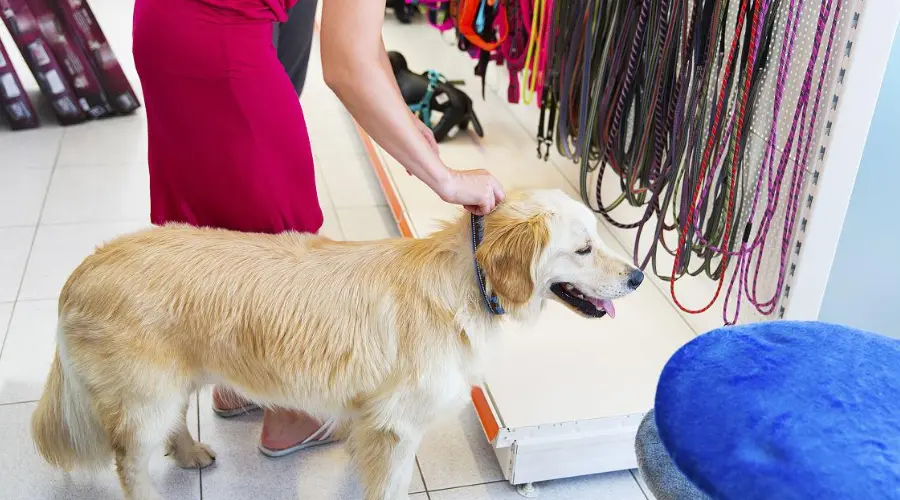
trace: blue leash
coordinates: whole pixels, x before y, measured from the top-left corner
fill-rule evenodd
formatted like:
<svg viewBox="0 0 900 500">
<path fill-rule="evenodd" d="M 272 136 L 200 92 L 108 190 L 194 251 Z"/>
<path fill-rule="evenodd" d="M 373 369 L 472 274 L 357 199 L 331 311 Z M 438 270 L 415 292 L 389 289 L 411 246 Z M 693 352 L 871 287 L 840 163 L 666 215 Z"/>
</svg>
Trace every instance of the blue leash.
<svg viewBox="0 0 900 500">
<path fill-rule="evenodd" d="M 481 294 L 483 300 L 486 308 L 494 315 L 503 315 L 505 312 L 501 305 L 497 296 L 493 294 L 489 294 L 486 287 L 485 278 L 481 267 L 473 256 L 474 265 L 476 276 Z M 472 214 L 471 218 L 472 238 L 472 246 L 473 254 L 475 253 L 483 238 L 484 229 L 483 226 L 483 217 Z"/>
</svg>

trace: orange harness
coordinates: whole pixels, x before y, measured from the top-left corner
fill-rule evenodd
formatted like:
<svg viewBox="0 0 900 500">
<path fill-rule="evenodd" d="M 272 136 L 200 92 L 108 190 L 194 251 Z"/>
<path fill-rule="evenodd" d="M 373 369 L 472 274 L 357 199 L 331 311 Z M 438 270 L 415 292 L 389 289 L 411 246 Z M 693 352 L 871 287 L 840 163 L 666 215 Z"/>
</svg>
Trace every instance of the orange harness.
<svg viewBox="0 0 900 500">
<path fill-rule="evenodd" d="M 457 2 L 451 2 L 451 15 L 455 16 L 458 31 L 471 43 L 482 50 L 492 52 L 498 48 L 506 39 L 508 35 L 508 25 L 505 30 L 501 29 L 496 41 L 489 42 L 484 40 L 478 32 L 476 27 L 478 14 L 480 10 L 487 7 L 496 8 L 499 0 L 460 0 Z M 485 28 L 493 31 L 493 26 L 489 26 Z M 501 27 L 505 24 L 501 22 Z"/>
</svg>

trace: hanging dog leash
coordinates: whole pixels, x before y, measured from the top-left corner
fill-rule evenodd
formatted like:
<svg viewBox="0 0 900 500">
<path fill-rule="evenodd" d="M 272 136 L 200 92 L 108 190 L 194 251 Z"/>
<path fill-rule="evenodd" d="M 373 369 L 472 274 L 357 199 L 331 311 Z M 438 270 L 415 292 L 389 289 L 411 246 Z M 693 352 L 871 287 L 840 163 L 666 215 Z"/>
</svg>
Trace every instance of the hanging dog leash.
<svg viewBox="0 0 900 500">
<path fill-rule="evenodd" d="M 544 33 L 546 29 L 546 12 L 544 0 L 535 0 L 534 6 L 532 10 L 532 21 L 529 40 L 526 51 L 525 68 L 522 74 L 523 78 L 523 84 L 522 101 L 526 104 L 531 104 L 536 93 L 536 89 L 540 72 L 540 59 Z"/>
<path fill-rule="evenodd" d="M 696 185 L 686 215 L 686 220 L 679 230 L 679 242 L 674 259 L 669 289 L 673 300 L 678 307 L 687 313 L 698 314 L 706 311 L 717 301 L 724 283 L 725 274 L 721 273 L 716 282 L 716 288 L 712 298 L 704 305 L 698 308 L 689 308 L 680 301 L 675 291 L 676 276 L 682 271 L 683 259 L 686 244 L 692 244 L 695 228 L 693 224 L 701 216 L 699 204 L 709 198 L 700 199 L 705 186 L 707 194 L 712 177 L 708 172 L 711 158 L 715 145 L 715 137 L 721 123 L 721 119 L 727 97 L 734 60 L 746 14 L 750 8 L 753 12 L 751 29 L 754 40 L 759 32 L 759 23 L 760 11 L 763 7 L 758 0 L 754 0 L 751 8 L 751 0 L 741 0 L 735 32 L 725 69 L 725 74 L 720 89 L 709 140 L 707 141 L 699 171 L 701 182 Z M 735 109 L 737 116 L 737 126 L 732 129 L 740 137 L 749 94 L 750 81 L 755 65 L 757 44 L 752 44 L 746 70 L 748 77 L 745 81 L 740 103 Z M 738 162 L 739 158 L 735 156 L 730 169 L 728 204 L 725 220 L 724 233 L 722 237 L 723 246 L 727 246 L 733 225 L 731 215 L 734 209 L 734 189 L 737 176 Z M 727 266 L 727 254 L 722 256 L 723 268 Z"/>
<path fill-rule="evenodd" d="M 820 107 L 822 92 L 831 58 L 841 6 L 841 1 L 830 0 L 821 3 L 812 51 L 808 61 L 800 94 L 788 137 L 782 149 L 778 167 L 770 178 L 768 203 L 760 224 L 761 228 L 752 243 L 745 242 L 740 253 L 738 269 L 729 286 L 729 294 L 737 281 L 737 296 L 734 315 L 729 317 L 726 310 L 724 314 L 726 322 L 732 324 L 737 321 L 740 311 L 742 287 L 749 302 L 763 314 L 773 314 L 784 285 L 796 217 L 799 211 L 800 200 L 810 149 Z M 791 160 L 794 165 L 786 210 L 785 223 L 782 233 L 778 276 L 774 291 L 768 300 L 759 299 L 758 280 L 762 265 L 762 257 L 781 191 L 781 186 L 787 165 Z M 773 119 L 769 134 L 769 140 L 761 169 L 771 171 L 774 165 L 777 119 L 783 96 L 783 92 L 803 1 L 799 0 L 799 5 L 793 0 L 789 8 L 788 23 L 791 28 L 791 36 L 784 39 L 775 96 Z M 819 72 L 815 98 L 811 111 L 809 105 L 813 75 L 819 54 L 819 48 L 830 18 L 831 22 L 821 68 Z M 761 174 L 758 180 L 751 212 L 751 220 L 757 208 L 761 190 Z M 756 261 L 752 283 L 748 273 L 755 255 Z M 793 142 L 795 132 L 799 132 L 800 138 L 794 151 Z M 805 117 L 811 112 L 808 122 Z"/>
<path fill-rule="evenodd" d="M 528 17 L 527 0 L 511 0 L 504 12 L 509 35 L 499 49 L 509 74 L 509 83 L 507 95 L 508 103 L 519 103 L 521 97 L 519 73 L 525 68 L 525 62 L 530 30 L 530 26 L 523 21 L 523 17 Z"/>
</svg>

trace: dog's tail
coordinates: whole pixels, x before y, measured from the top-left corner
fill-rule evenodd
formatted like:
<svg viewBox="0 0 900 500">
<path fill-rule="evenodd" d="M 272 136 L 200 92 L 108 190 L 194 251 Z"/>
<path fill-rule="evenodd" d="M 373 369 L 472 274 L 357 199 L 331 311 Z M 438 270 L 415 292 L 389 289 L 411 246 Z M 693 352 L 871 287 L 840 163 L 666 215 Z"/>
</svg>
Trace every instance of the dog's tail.
<svg viewBox="0 0 900 500">
<path fill-rule="evenodd" d="M 59 334 L 57 351 L 41 398 L 31 420 L 32 437 L 39 453 L 50 464 L 67 471 L 77 467 L 93 468 L 108 464 L 111 456 L 105 432 L 93 411 L 89 391 L 72 371 L 66 356 L 63 336 Z"/>
</svg>

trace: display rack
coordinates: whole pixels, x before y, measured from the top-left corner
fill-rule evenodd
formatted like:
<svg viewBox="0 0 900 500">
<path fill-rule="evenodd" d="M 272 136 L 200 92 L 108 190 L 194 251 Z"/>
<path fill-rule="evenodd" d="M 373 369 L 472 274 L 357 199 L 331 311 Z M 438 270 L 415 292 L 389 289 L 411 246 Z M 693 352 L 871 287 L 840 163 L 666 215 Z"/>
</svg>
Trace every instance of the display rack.
<svg viewBox="0 0 900 500">
<path fill-rule="evenodd" d="M 506 478 L 514 485 L 637 467 L 632 444 L 640 419 L 652 407 L 657 377 L 668 357 L 692 337 L 722 325 L 721 309 L 698 315 L 683 314 L 670 300 L 667 283 L 652 279 L 653 284 L 617 304 L 618 319 L 596 321 L 576 317 L 563 307 L 551 302 L 535 326 L 508 325 L 500 351 L 491 362 L 483 386 L 473 389 L 472 398 L 488 440 L 493 446 Z M 814 151 L 790 261 L 791 270 L 779 308 L 772 318 L 753 313 L 742 316 L 742 323 L 777 318 L 816 319 L 822 297 L 900 13 L 900 0 L 844 0 L 839 28 L 839 50 L 835 50 Z M 465 78 L 487 135 L 480 141 L 464 135 L 441 145 L 442 158 L 456 168 L 488 168 L 509 189 L 541 187 L 561 189 L 577 197 L 577 166 L 557 154 L 545 162 L 535 158 L 537 109 L 507 104 L 505 97 L 506 76 L 500 72 L 493 75 L 484 101 L 476 94 L 481 82 L 472 77 Z M 436 221 L 456 214 L 360 131 L 361 137 L 402 235 L 419 237 L 436 228 Z M 387 48 L 401 50 L 414 68 L 437 68 L 453 79 L 471 75 L 473 62 L 427 26 L 386 24 L 384 36 Z M 631 253 L 634 235 L 600 223 L 601 236 L 625 256 Z M 710 282 L 697 279 L 684 284 L 683 295 L 709 297 Z M 810 51 L 813 16 L 805 11 L 801 50 Z M 759 155 L 764 141 L 762 133 L 754 133 L 748 155 Z M 805 9 L 818 8 L 809 1 Z"/>
</svg>

